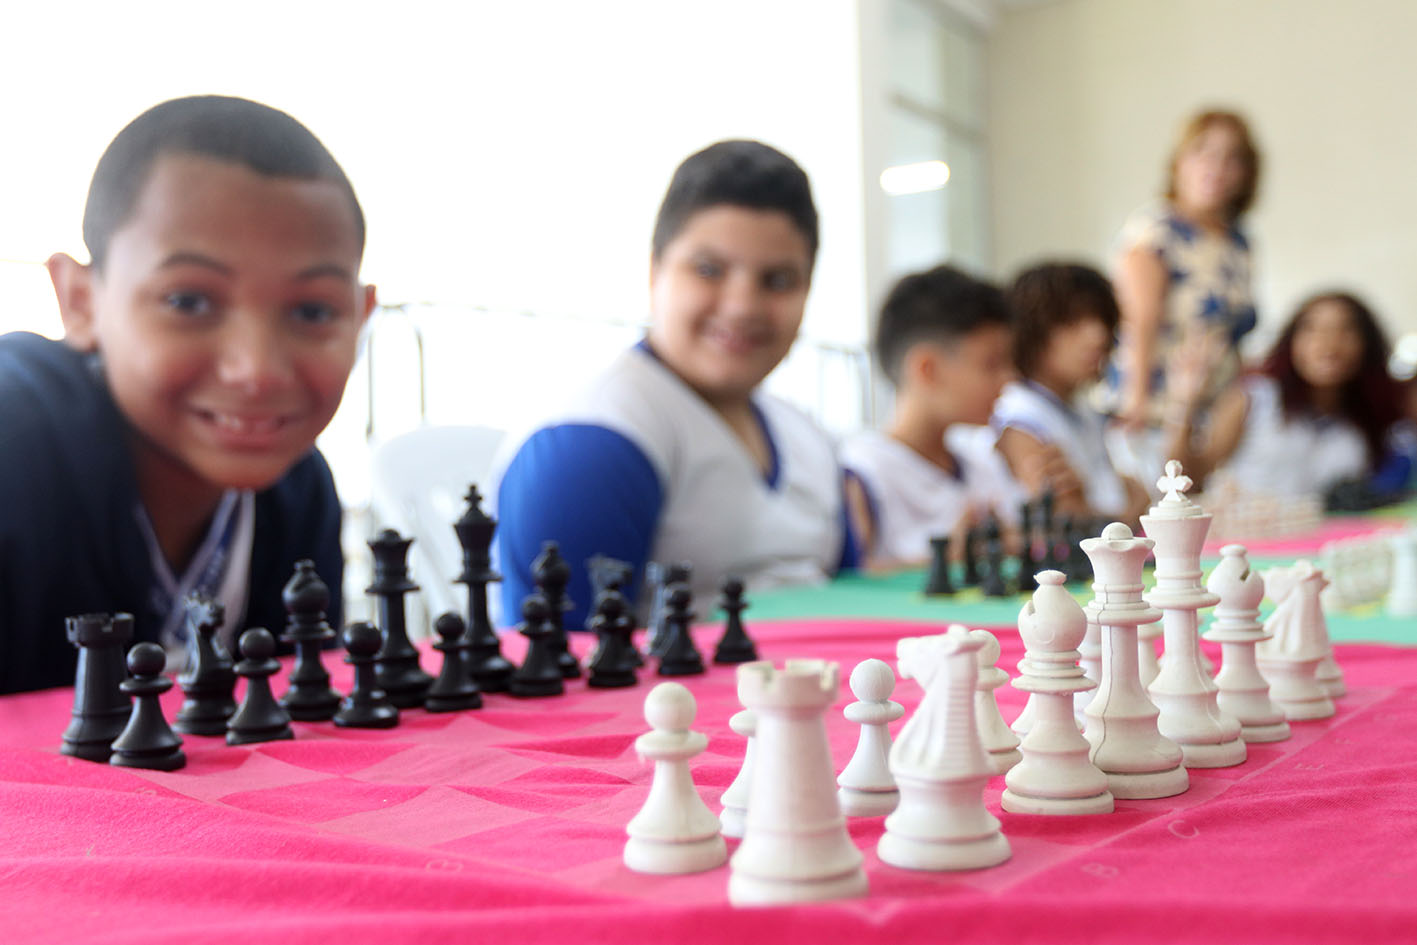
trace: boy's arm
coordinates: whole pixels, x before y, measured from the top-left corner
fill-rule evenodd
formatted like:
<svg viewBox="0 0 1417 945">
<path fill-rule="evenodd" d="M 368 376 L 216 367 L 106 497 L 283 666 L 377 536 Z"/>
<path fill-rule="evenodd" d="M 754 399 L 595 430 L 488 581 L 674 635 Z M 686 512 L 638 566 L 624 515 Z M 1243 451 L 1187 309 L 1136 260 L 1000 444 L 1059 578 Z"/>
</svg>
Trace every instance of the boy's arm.
<svg viewBox="0 0 1417 945">
<path fill-rule="evenodd" d="M 644 452 L 627 437 L 605 427 L 583 424 L 567 424 L 541 429 L 523 444 L 506 470 L 497 489 L 497 545 L 499 566 L 503 576 L 502 624 L 511 626 L 520 620 L 521 601 L 535 589 L 531 566 L 546 540 L 556 540 L 573 574 L 567 593 L 573 605 L 563 621 L 567 629 L 583 629 L 593 600 L 586 561 L 599 553 L 631 564 L 634 576 L 623 591 L 633 607 L 638 597 L 639 584 L 650 555 L 665 492 L 658 474 Z"/>
<path fill-rule="evenodd" d="M 1076 471 L 1069 465 L 1062 452 L 1056 445 L 1043 442 L 1018 427 L 1009 426 L 1002 431 L 998 439 L 997 448 L 1015 479 L 1029 496 L 1038 496 L 1047 488 L 1051 488 L 1058 503 L 1059 510 L 1070 514 L 1085 512 L 1087 507 L 1084 489 Z"/>
</svg>

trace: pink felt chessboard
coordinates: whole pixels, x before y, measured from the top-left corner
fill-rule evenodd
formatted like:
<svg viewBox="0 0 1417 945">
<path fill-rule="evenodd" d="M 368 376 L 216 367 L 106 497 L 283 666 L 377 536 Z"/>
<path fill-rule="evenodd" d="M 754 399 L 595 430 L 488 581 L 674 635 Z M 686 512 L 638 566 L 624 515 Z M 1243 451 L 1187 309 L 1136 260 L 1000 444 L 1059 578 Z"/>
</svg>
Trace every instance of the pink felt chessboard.
<svg viewBox="0 0 1417 945">
<path fill-rule="evenodd" d="M 694 876 L 654 877 L 631 873 L 620 861 L 625 824 L 644 801 L 651 774 L 633 750 L 652 673 L 634 690 L 593 691 L 575 682 L 564 697 L 525 701 L 490 695 L 481 710 L 447 715 L 410 711 L 393 731 L 350 731 L 325 723 L 296 723 L 296 740 L 233 748 L 216 739 L 187 738 L 188 767 L 165 774 L 74 761 L 56 752 L 72 695 L 59 690 L 0 698 L 0 904 L 5 942 L 202 943 L 602 942 L 813 943 L 987 942 L 1394 941 L 1417 928 L 1417 757 L 1408 747 L 1417 714 L 1417 649 L 1349 644 L 1337 649 L 1350 689 L 1334 719 L 1298 724 L 1290 741 L 1252 748 L 1248 762 L 1235 768 L 1193 772 L 1191 791 L 1169 800 L 1119 802 L 1115 814 L 1061 819 L 999 813 L 1000 777 L 984 795 L 1014 849 L 1011 861 L 994 869 L 961 874 L 916 873 L 885 866 L 874 855 L 883 820 L 853 820 L 849 831 L 865 855 L 871 895 L 861 900 L 749 911 L 727 905 L 727 867 Z M 874 656 L 893 663 L 896 638 L 943 631 L 939 624 L 856 619 L 767 621 L 751 628 L 766 658 L 812 656 L 841 661 L 843 681 L 857 661 Z M 683 679 L 698 699 L 697 729 L 709 734 L 709 748 L 691 766 L 711 810 L 741 764 L 744 743 L 726 725 L 737 706 L 732 668 Z M 838 712 L 851 698 L 846 686 L 826 725 L 838 769 L 851 754 L 858 733 Z M 1016 631 L 999 627 L 1003 667 L 1013 674 L 1022 649 Z M 1021 710 L 1023 695 L 1006 686 L 998 691 L 1007 720 Z M 913 711 L 920 689 L 904 680 L 895 697 Z M 326 654 L 338 688 L 348 687 L 348 669 Z M 698 642 L 710 648 L 714 629 L 701 628 Z"/>
</svg>

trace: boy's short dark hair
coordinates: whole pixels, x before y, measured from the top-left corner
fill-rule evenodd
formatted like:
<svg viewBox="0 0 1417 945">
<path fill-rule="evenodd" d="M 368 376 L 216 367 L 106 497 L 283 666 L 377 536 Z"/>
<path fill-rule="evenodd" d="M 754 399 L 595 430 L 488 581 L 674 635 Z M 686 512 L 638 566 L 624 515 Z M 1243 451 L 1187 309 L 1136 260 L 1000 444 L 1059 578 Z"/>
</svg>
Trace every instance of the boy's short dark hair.
<svg viewBox="0 0 1417 945">
<path fill-rule="evenodd" d="M 266 176 L 332 181 L 347 193 L 356 221 L 359 243 L 362 249 L 366 230 L 363 213 L 349 180 L 330 152 L 305 126 L 284 112 L 249 100 L 224 96 L 194 96 L 162 102 L 135 118 L 110 143 L 99 160 L 90 185 L 83 220 L 83 236 L 95 269 L 102 270 L 111 236 L 126 223 L 155 162 L 163 154 L 193 154 L 238 164 Z"/>
<path fill-rule="evenodd" d="M 780 211 L 788 216 L 807 242 L 810 263 L 814 263 L 819 243 L 818 218 L 807 175 L 798 164 L 781 151 L 755 140 L 728 140 L 718 142 L 686 158 L 675 171 L 658 212 L 652 236 L 652 256 L 657 259 L 695 213 L 719 205 L 730 205 L 756 210 Z"/>
<path fill-rule="evenodd" d="M 894 385 L 900 386 L 902 362 L 908 350 L 920 341 L 933 340 L 948 344 L 985 326 L 1009 327 L 1013 321 L 1003 294 L 998 288 L 947 265 L 940 265 L 928 270 L 903 277 L 893 287 L 884 302 L 875 332 L 875 350 L 880 367 Z"/>
<path fill-rule="evenodd" d="M 1101 320 L 1115 345 L 1120 318 L 1118 306 L 1111 284 L 1104 275 L 1092 267 L 1075 263 L 1044 263 L 1025 270 L 1017 275 L 1007 297 L 1015 318 L 1014 354 L 1015 365 L 1022 377 L 1032 377 L 1053 330 L 1076 322 L 1085 317 L 1095 317 Z"/>
</svg>

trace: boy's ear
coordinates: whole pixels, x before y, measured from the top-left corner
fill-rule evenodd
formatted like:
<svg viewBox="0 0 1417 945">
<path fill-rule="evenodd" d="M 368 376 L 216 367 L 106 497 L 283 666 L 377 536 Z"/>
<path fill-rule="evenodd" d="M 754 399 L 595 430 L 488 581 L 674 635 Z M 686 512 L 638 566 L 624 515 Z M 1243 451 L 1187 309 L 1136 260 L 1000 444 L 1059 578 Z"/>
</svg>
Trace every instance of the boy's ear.
<svg viewBox="0 0 1417 945">
<path fill-rule="evenodd" d="M 92 351 L 97 349 L 98 342 L 95 324 L 93 299 L 94 291 L 92 267 L 81 264 L 67 253 L 56 253 L 47 260 L 46 267 L 53 284 L 65 333 L 64 342 L 79 351 Z"/>
<path fill-rule="evenodd" d="M 937 383 L 942 372 L 941 353 L 938 348 L 928 343 L 917 343 L 907 350 L 903 359 L 902 375 L 917 385 L 929 387 Z"/>
<path fill-rule="evenodd" d="M 360 321 L 361 325 L 368 320 L 374 308 L 377 304 L 377 293 L 376 286 L 371 284 L 361 286 L 363 297 L 360 302 L 362 311 Z"/>
</svg>

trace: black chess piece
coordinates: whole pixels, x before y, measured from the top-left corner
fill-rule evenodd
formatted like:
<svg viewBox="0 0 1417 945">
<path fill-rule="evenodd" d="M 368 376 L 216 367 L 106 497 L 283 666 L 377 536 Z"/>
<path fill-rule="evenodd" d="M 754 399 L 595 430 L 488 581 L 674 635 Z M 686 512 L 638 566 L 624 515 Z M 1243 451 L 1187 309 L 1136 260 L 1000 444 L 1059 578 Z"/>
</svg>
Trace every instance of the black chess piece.
<svg viewBox="0 0 1417 945">
<path fill-rule="evenodd" d="M 588 560 L 587 565 L 595 592 L 595 601 L 599 601 L 600 594 L 612 590 L 624 597 L 626 588 L 633 578 L 634 568 L 629 563 L 602 555 L 597 555 Z M 630 623 L 631 633 L 627 639 L 628 645 L 627 659 L 634 668 L 645 666 L 645 658 L 633 641 L 633 632 L 635 628 L 633 608 L 627 599 L 625 599 L 626 620 Z"/>
<path fill-rule="evenodd" d="M 736 577 L 730 577 L 724 582 L 718 606 L 725 612 L 725 627 L 714 653 L 713 662 L 717 664 L 733 664 L 755 661 L 759 658 L 754 644 L 745 631 L 740 614 L 750 605 L 744 600 L 744 582 Z"/>
<path fill-rule="evenodd" d="M 332 720 L 337 726 L 356 728 L 391 728 L 398 724 L 400 712 L 388 699 L 387 695 L 377 684 L 376 656 L 383 643 L 382 634 L 374 624 L 362 621 L 349 624 L 343 632 L 343 641 L 346 651 L 345 662 L 354 667 L 354 681 L 350 694 L 343 699 Z"/>
<path fill-rule="evenodd" d="M 195 592 L 186 601 L 189 643 L 190 663 L 186 671 L 177 678 L 185 698 L 174 719 L 173 728 L 181 733 L 208 736 L 225 735 L 228 720 L 235 711 L 234 689 L 236 680 L 234 662 L 217 637 L 217 632 L 225 620 L 225 609 L 222 603 Z"/>
<path fill-rule="evenodd" d="M 667 601 L 669 588 L 678 583 L 689 584 L 692 573 L 692 565 L 685 560 L 662 567 L 659 572 L 660 582 L 656 586 L 648 625 L 649 631 L 648 649 L 651 655 L 661 657 L 668 643 L 668 629 L 667 625 L 668 607 Z"/>
<path fill-rule="evenodd" d="M 383 645 L 376 658 L 375 666 L 379 684 L 393 704 L 401 708 L 421 707 L 433 677 L 421 669 L 416 649 L 408 642 L 404 596 L 419 587 L 408 578 L 407 555 L 413 539 L 403 538 L 393 529 L 384 529 L 368 543 L 373 555 L 374 580 L 365 592 L 376 596 L 379 626 L 383 634 Z"/>
<path fill-rule="evenodd" d="M 449 712 L 480 708 L 483 704 L 478 685 L 470 674 L 463 653 L 468 646 L 465 621 L 457 614 L 448 612 L 435 619 L 434 629 L 439 639 L 432 646 L 443 654 L 443 664 L 439 675 L 431 685 L 425 698 L 424 707 L 428 712 Z"/>
<path fill-rule="evenodd" d="M 1003 562 L 1004 558 L 1000 526 L 996 517 L 990 516 L 984 527 L 986 566 L 985 572 L 982 576 L 981 589 L 986 597 L 1008 597 L 1008 588 L 1003 575 Z"/>
<path fill-rule="evenodd" d="M 581 674 L 581 667 L 569 650 L 569 643 L 564 623 L 564 613 L 574 605 L 565 593 L 571 577 L 570 565 L 560 554 L 558 542 L 545 540 L 541 554 L 532 562 L 532 572 L 534 583 L 545 599 L 552 632 L 551 645 L 556 656 L 557 663 L 563 678 L 578 678 Z"/>
<path fill-rule="evenodd" d="M 612 586 L 602 591 L 597 598 L 595 612 L 588 626 L 597 636 L 597 647 L 590 663 L 587 682 L 589 686 L 597 688 L 617 688 L 637 685 L 635 653 L 631 637 L 634 627 L 633 618 L 629 616 L 625 599 L 616 587 Z"/>
<path fill-rule="evenodd" d="M 239 639 L 239 648 L 243 659 L 234 666 L 236 674 L 246 680 L 245 694 L 235 713 L 228 722 L 226 740 L 228 745 L 237 745 L 294 738 L 289 714 L 274 697 L 269 678 L 280 670 L 280 662 L 274 658 L 275 640 L 265 628 L 253 628 L 245 631 Z"/>
<path fill-rule="evenodd" d="M 977 586 L 981 580 L 978 564 L 978 557 L 980 549 L 980 530 L 976 527 L 969 527 L 964 534 L 963 547 L 963 567 L 962 586 L 967 587 Z"/>
<path fill-rule="evenodd" d="M 491 624 L 488 614 L 488 583 L 501 582 L 502 576 L 491 568 L 490 549 L 498 522 L 482 510 L 480 492 L 475 484 L 470 485 L 466 497 L 467 507 L 463 515 L 453 526 L 462 549 L 463 569 L 457 580 L 468 588 L 468 612 L 465 639 L 467 646 L 460 652 L 470 674 L 480 690 L 488 692 L 506 692 L 515 666 L 501 654 L 499 639 Z"/>
<path fill-rule="evenodd" d="M 1039 564 L 1039 570 L 1063 570 L 1063 564 L 1058 559 L 1056 553 L 1057 547 L 1056 522 L 1054 517 L 1055 497 L 1052 489 L 1045 489 L 1038 501 L 1040 516 L 1039 525 L 1045 554 Z"/>
<path fill-rule="evenodd" d="M 598 599 L 601 593 L 612 588 L 622 593 L 632 574 L 632 566 L 625 562 L 605 555 L 597 554 L 587 560 L 586 565 L 592 587 L 593 599 Z"/>
<path fill-rule="evenodd" d="M 1085 516 L 1074 521 L 1074 527 L 1067 532 L 1068 550 L 1068 570 L 1069 580 L 1075 582 L 1087 582 L 1093 578 L 1090 560 L 1081 548 L 1081 542 L 1089 537 L 1089 527 L 1091 520 Z"/>
<path fill-rule="evenodd" d="M 1026 502 L 1020 506 L 1020 542 L 1017 561 L 1018 586 L 1021 593 L 1027 593 L 1037 589 L 1037 584 L 1034 574 L 1036 569 L 1033 553 L 1034 548 L 1033 505 Z"/>
<path fill-rule="evenodd" d="M 162 647 L 156 643 L 142 642 L 132 647 L 127 656 L 127 666 L 132 675 L 120 684 L 123 691 L 134 697 L 130 717 L 124 729 L 114 741 L 109 761 L 111 765 L 168 771 L 179 769 L 186 764 L 186 757 L 181 748 L 183 741 L 168 725 L 159 702 L 159 696 L 173 686 L 172 680 L 163 675 L 167 657 Z"/>
<path fill-rule="evenodd" d="M 528 650 L 523 664 L 516 670 L 509 684 L 509 691 L 513 696 L 532 697 L 559 695 L 565 691 L 563 675 L 559 665 L 553 639 L 555 630 L 546 598 L 541 592 L 535 592 L 527 597 L 522 604 L 522 623 L 518 630 L 528 641 Z"/>
<path fill-rule="evenodd" d="M 929 540 L 931 551 L 931 562 L 924 593 L 928 595 L 951 595 L 957 592 L 951 581 L 949 557 L 950 538 L 946 536 L 935 536 Z"/>
<path fill-rule="evenodd" d="M 282 598 L 288 617 L 283 639 L 295 647 L 295 662 L 289 677 L 289 687 L 279 701 L 293 719 L 304 721 L 320 721 L 332 719 L 340 704 L 340 696 L 330 685 L 330 677 L 322 663 L 321 652 L 324 644 L 336 635 L 326 621 L 326 611 L 330 597 L 329 588 L 315 571 L 313 560 L 303 559 L 296 562 L 294 574 L 283 589 Z"/>
<path fill-rule="evenodd" d="M 66 637 L 79 650 L 71 721 L 62 736 L 61 753 L 93 762 L 108 762 L 112 743 L 124 729 L 131 713 L 131 699 L 120 686 L 126 677 L 125 650 L 133 635 L 133 616 L 125 613 L 111 615 L 94 613 L 66 618 Z"/>
<path fill-rule="evenodd" d="M 670 585 L 666 594 L 666 614 L 664 619 L 666 640 L 662 653 L 659 657 L 658 674 L 662 676 L 675 676 L 701 674 L 706 671 L 701 655 L 696 648 L 690 632 L 690 627 L 695 614 L 691 609 L 692 595 L 688 585 L 680 581 Z"/>
</svg>

